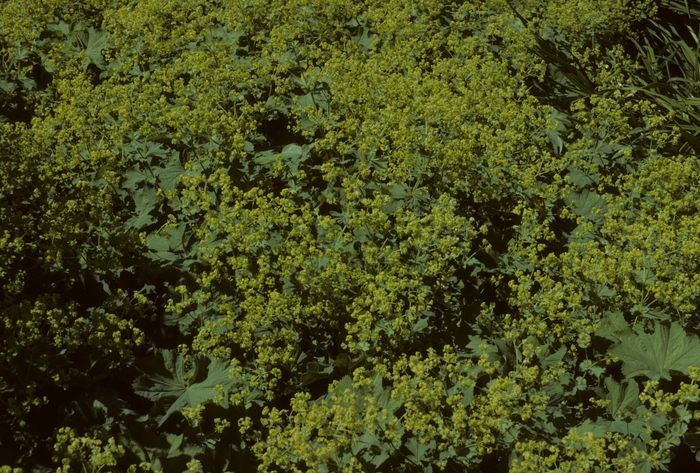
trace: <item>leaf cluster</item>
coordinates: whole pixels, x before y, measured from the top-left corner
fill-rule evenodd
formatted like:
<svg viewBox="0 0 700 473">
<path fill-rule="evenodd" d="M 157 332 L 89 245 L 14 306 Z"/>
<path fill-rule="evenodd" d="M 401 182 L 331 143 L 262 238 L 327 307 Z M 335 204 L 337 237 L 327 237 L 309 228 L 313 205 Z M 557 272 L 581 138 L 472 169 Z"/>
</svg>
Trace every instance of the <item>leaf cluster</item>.
<svg viewBox="0 0 700 473">
<path fill-rule="evenodd" d="M 326 472 L 513 471 L 668 471 L 700 454 L 700 276 L 698 183 L 698 10 L 678 1 L 481 1 L 458 4 L 438 1 L 324 1 L 85 0 L 80 2 L 0 0 L 0 292 L 0 471 L 311 471 Z M 688 21 L 687 33 L 672 26 L 679 15 Z"/>
</svg>

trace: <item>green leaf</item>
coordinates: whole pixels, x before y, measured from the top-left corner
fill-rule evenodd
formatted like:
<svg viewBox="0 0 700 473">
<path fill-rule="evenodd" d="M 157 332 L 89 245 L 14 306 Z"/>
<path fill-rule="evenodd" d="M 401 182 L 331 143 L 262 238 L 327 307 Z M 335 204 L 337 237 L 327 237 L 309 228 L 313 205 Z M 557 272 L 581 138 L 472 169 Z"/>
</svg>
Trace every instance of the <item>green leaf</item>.
<svg viewBox="0 0 700 473">
<path fill-rule="evenodd" d="M 133 387 L 136 393 L 151 400 L 155 403 L 154 409 L 164 409 L 165 413 L 158 422 L 158 427 L 162 426 L 170 416 L 186 407 L 195 408 L 201 404 L 216 398 L 219 394 L 215 389 L 216 385 L 228 387 L 234 382 L 229 377 L 229 363 L 217 359 L 209 356 L 197 355 L 193 361 L 194 366 L 190 370 L 185 371 L 183 356 L 172 350 L 160 350 L 157 355 L 151 358 L 137 362 L 137 367 L 144 374 L 135 380 Z M 228 400 L 224 395 L 224 404 Z"/>
<path fill-rule="evenodd" d="M 180 162 L 179 154 L 176 152 L 171 152 L 166 162 L 164 167 L 158 167 L 154 168 L 154 172 L 158 179 L 160 187 L 166 192 L 172 190 L 178 183 L 179 176 L 186 172 Z"/>
<path fill-rule="evenodd" d="M 593 185 L 597 185 L 599 182 L 599 176 L 595 174 L 589 175 L 574 167 L 570 166 L 568 168 L 568 175 L 572 183 L 576 184 L 580 188 L 582 188 Z"/>
<path fill-rule="evenodd" d="M 684 330 L 678 323 L 673 322 L 670 327 L 655 321 L 655 332 L 651 334 L 646 333 L 638 334 L 627 332 L 620 335 L 621 342 L 611 348 L 609 352 L 612 356 L 619 357 L 623 362 L 622 371 L 626 377 L 645 376 L 653 380 L 665 379 L 670 380 L 672 371 L 688 374 L 688 367 L 693 366 L 700 367 L 700 341 L 696 335 L 688 336 Z"/>
<path fill-rule="evenodd" d="M 159 252 L 149 253 L 144 256 L 153 261 L 175 261 L 179 259 L 177 255 L 171 252 L 167 251 L 157 251 Z"/>
<path fill-rule="evenodd" d="M 327 113 L 329 112 L 329 108 L 328 101 L 325 94 L 321 91 L 314 92 L 310 92 L 304 95 L 300 96 L 297 101 L 297 106 L 304 107 L 312 107 L 317 108 L 319 107 Z"/>
<path fill-rule="evenodd" d="M 608 410 L 609 414 L 614 418 L 618 418 L 618 411 L 624 416 L 626 412 L 635 410 L 637 406 L 641 405 L 639 398 L 639 387 L 636 381 L 632 379 L 623 380 L 621 384 L 609 377 L 605 379 L 605 385 L 608 390 L 608 394 L 607 399 L 611 400 Z"/>
<path fill-rule="evenodd" d="M 133 228 L 138 230 L 154 223 L 157 221 L 154 217 L 147 213 L 142 213 L 133 217 L 126 222 L 126 229 L 128 230 Z"/>
<path fill-rule="evenodd" d="M 594 376 L 598 378 L 605 372 L 605 368 L 599 366 L 590 359 L 587 359 L 580 363 L 579 367 L 581 371 L 590 373 Z"/>
<path fill-rule="evenodd" d="M 337 393 L 341 393 L 341 394 L 346 390 L 354 391 L 352 379 L 352 377 L 348 376 L 344 376 L 339 382 L 334 391 Z"/>
<path fill-rule="evenodd" d="M 423 332 L 425 328 L 429 327 L 429 318 L 421 317 L 423 318 L 420 318 L 414 323 L 412 327 L 412 331 L 415 333 L 419 333 Z"/>
<path fill-rule="evenodd" d="M 566 126 L 571 124 L 566 114 L 556 110 L 549 116 L 549 121 L 557 125 L 555 129 L 548 129 L 544 131 L 547 137 L 554 148 L 555 154 L 560 154 L 564 148 L 566 142 L 561 139 L 561 133 L 566 131 Z"/>
<path fill-rule="evenodd" d="M 163 158 L 168 155 L 168 151 L 162 147 L 162 144 L 157 142 L 152 141 L 147 141 L 144 143 L 138 143 L 142 146 L 136 149 L 143 158 L 154 156 Z M 155 137 L 149 137 L 149 140 L 155 139 Z"/>
<path fill-rule="evenodd" d="M 283 149 L 281 153 L 284 159 L 296 159 L 302 156 L 303 151 L 301 146 L 297 144 L 291 143 L 293 144 L 286 145 Z"/>
<path fill-rule="evenodd" d="M 363 455 L 364 459 L 369 462 L 376 467 L 381 466 L 391 455 L 386 451 L 382 451 L 377 455 L 373 455 L 368 452 Z"/>
<path fill-rule="evenodd" d="M 184 456 L 192 459 L 196 455 L 204 452 L 203 446 L 187 443 L 183 446 L 184 434 L 174 435 L 176 434 L 167 433 L 166 438 L 170 447 L 165 458 L 169 459 Z"/>
<path fill-rule="evenodd" d="M 157 197 L 155 188 L 150 187 L 146 187 L 137 191 L 133 194 L 133 198 L 136 205 L 136 210 L 137 214 L 131 218 L 126 223 L 126 230 L 133 228 L 137 230 L 156 222 L 156 219 L 149 213 L 154 209 L 157 202 Z"/>
<path fill-rule="evenodd" d="M 602 319 L 598 328 L 595 333 L 596 335 L 612 341 L 617 342 L 621 340 L 620 336 L 626 333 L 633 334 L 633 333 L 621 312 L 605 312 L 605 318 Z"/>
<path fill-rule="evenodd" d="M 556 154 L 560 154 L 563 149 L 565 142 L 561 139 L 560 135 L 557 131 L 553 130 L 546 130 L 546 133 L 549 139 L 549 141 L 552 145 Z"/>
<path fill-rule="evenodd" d="M 353 442 L 352 448 L 352 452 L 354 456 L 357 456 L 359 452 L 363 450 L 368 449 L 373 446 L 381 447 L 381 444 L 377 438 L 377 437 L 369 433 L 366 433 L 355 442 Z"/>
<path fill-rule="evenodd" d="M 246 398 L 245 409 L 249 409 L 254 403 L 261 408 L 265 403 L 263 399 L 264 399 L 264 393 L 257 389 L 252 390 Z"/>
<path fill-rule="evenodd" d="M 474 386 L 472 386 L 463 391 L 464 393 L 460 401 L 461 404 L 466 407 L 470 406 L 473 401 L 474 393 Z"/>
<path fill-rule="evenodd" d="M 411 437 L 405 444 L 406 448 L 410 451 L 412 455 L 407 456 L 410 460 L 418 464 L 425 460 L 430 460 L 426 454 L 434 450 L 436 446 L 435 440 L 430 441 L 427 445 L 421 443 L 416 437 Z"/>
<path fill-rule="evenodd" d="M 329 375 L 321 372 L 319 363 L 314 361 L 307 363 L 307 368 L 306 372 L 302 375 L 301 380 L 301 385 L 306 386 L 312 383 L 321 379 L 328 378 Z"/>
<path fill-rule="evenodd" d="M 183 239 L 183 234 L 188 224 L 182 223 L 179 226 L 169 231 L 167 236 L 156 235 L 148 238 L 147 247 L 155 252 L 166 252 L 170 250 L 184 250 L 182 243 Z"/>
<path fill-rule="evenodd" d="M 155 205 L 157 201 L 157 196 L 156 189 L 151 187 L 147 187 L 139 190 L 134 193 L 133 198 L 136 205 L 136 211 L 142 212 L 146 211 L 150 211 Z"/>
<path fill-rule="evenodd" d="M 14 91 L 16 86 L 13 83 L 0 79 L 0 89 L 1 89 L 7 93 L 8 95 L 12 95 Z"/>
<path fill-rule="evenodd" d="M 579 193 L 571 193 L 569 196 L 569 202 L 571 202 L 573 206 L 573 211 L 576 215 L 583 216 L 594 222 L 600 220 L 602 217 L 602 213 L 607 210 L 607 206 L 603 200 L 597 196 L 595 192 L 584 189 Z M 600 214 L 592 214 L 593 209 L 598 209 L 602 211 Z"/>
<path fill-rule="evenodd" d="M 136 191 L 136 185 L 141 182 L 147 179 L 147 175 L 139 170 L 137 165 L 124 174 L 124 179 L 122 182 L 121 187 L 128 190 L 132 191 L 132 192 Z"/>
<path fill-rule="evenodd" d="M 86 61 L 83 66 L 83 70 L 86 70 L 88 65 L 92 62 L 101 69 L 107 69 L 101 51 L 106 45 L 107 41 L 106 36 L 106 31 L 97 31 L 91 27 L 88 30 L 88 39 L 86 49 L 86 54 L 87 56 Z"/>
<path fill-rule="evenodd" d="M 595 438 L 604 438 L 607 431 L 607 429 L 604 423 L 593 422 L 591 419 L 586 419 L 582 424 L 578 426 L 576 430 L 578 435 L 582 437 L 588 432 L 591 432 Z"/>
<path fill-rule="evenodd" d="M 637 282 L 645 285 L 649 285 L 657 281 L 657 279 L 653 271 L 645 268 L 644 270 L 634 270 L 633 273 Z"/>
<path fill-rule="evenodd" d="M 381 388 L 381 392 L 377 393 L 377 391 L 375 388 L 375 397 L 378 402 L 378 404 L 381 408 L 386 410 L 393 414 L 397 410 L 403 405 L 403 400 L 392 400 L 391 395 L 392 390 L 389 388 Z M 381 385 L 381 376 L 379 376 L 380 382 Z"/>
<path fill-rule="evenodd" d="M 599 418 L 598 423 L 604 425 L 606 431 L 619 433 L 632 438 L 639 437 L 647 436 L 646 431 L 647 422 L 641 419 L 634 419 L 630 421 L 620 420 L 605 421 Z"/>
<path fill-rule="evenodd" d="M 404 199 L 410 195 L 406 186 L 402 184 L 394 184 L 389 190 L 390 194 L 393 199 Z"/>
<path fill-rule="evenodd" d="M 180 249 L 184 251 L 183 239 L 184 233 L 187 227 L 187 223 L 181 223 L 179 226 L 169 232 L 169 236 L 168 241 L 169 249 L 174 250 Z"/>
<path fill-rule="evenodd" d="M 266 150 L 259 152 L 255 153 L 256 157 L 252 160 L 256 163 L 266 165 L 264 164 L 269 164 L 275 162 L 279 153 L 273 150 Z"/>
<path fill-rule="evenodd" d="M 617 293 L 612 289 L 606 286 L 600 284 L 596 284 L 596 290 L 595 294 L 600 298 L 607 297 L 614 297 Z"/>
<path fill-rule="evenodd" d="M 378 37 L 375 35 L 370 35 L 370 31 L 368 28 L 363 26 L 362 29 L 362 33 L 353 37 L 351 40 L 359 46 L 360 51 L 367 53 L 372 50 L 377 46 L 378 41 Z"/>
<path fill-rule="evenodd" d="M 568 244 L 575 243 L 584 243 L 592 240 L 597 237 L 594 232 L 591 232 L 586 229 L 584 223 L 576 227 L 568 236 Z"/>
<path fill-rule="evenodd" d="M 68 36 L 71 30 L 70 25 L 66 23 L 63 21 L 59 22 L 61 23 L 55 24 L 51 24 L 47 25 L 47 30 L 52 31 L 57 31 L 62 33 L 63 35 Z"/>
</svg>

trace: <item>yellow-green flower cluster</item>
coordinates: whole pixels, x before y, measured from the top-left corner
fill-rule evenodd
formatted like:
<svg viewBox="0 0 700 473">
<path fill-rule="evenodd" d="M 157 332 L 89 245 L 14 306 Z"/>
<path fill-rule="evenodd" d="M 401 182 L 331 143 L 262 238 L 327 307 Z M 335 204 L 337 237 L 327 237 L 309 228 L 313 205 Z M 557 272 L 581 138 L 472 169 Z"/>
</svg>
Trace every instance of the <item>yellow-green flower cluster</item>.
<svg viewBox="0 0 700 473">
<path fill-rule="evenodd" d="M 54 447 L 54 460 L 62 465 L 57 469 L 57 473 L 65 473 L 73 471 L 88 471 L 92 472 L 105 471 L 115 471 L 114 469 L 104 470 L 105 467 L 113 467 L 117 465 L 117 459 L 125 453 L 124 447 L 116 444 L 115 439 L 111 437 L 105 441 L 93 436 L 79 436 L 75 430 L 69 427 L 62 427 L 57 431 Z"/>
<path fill-rule="evenodd" d="M 199 352 L 230 361 L 231 393 L 219 384 L 215 419 L 204 404 L 178 408 L 190 442 L 206 425 L 219 440 L 236 428 L 260 462 L 259 471 L 362 471 L 410 457 L 412 465 L 471 468 L 489 455 L 512 451 L 511 471 L 631 471 L 645 461 L 655 467 L 668 461 L 668 450 L 680 437 L 638 434 L 601 430 L 584 419 L 590 409 L 605 410 L 614 402 L 601 387 L 615 376 L 595 342 L 610 313 L 622 313 L 632 329 L 649 319 L 678 320 L 693 328 L 700 294 L 697 156 L 669 156 L 681 136 L 655 104 L 623 89 L 632 83 L 636 65 L 619 44 L 603 48 L 603 40 L 629 33 L 632 21 L 656 11 L 653 1 L 472 1 L 461 4 L 439 0 L 337 1 L 82 0 L 15 1 L 0 4 L 2 90 L 24 86 L 26 111 L 0 123 L 0 356 L 2 397 L 13 427 L 23 426 L 31 411 L 63 402 L 53 395 L 87 379 L 70 361 L 86 352 L 110 366 L 127 366 L 158 345 L 171 327 L 187 369 Z M 59 471 L 152 471 L 157 463 L 124 464 L 127 447 L 105 433 L 65 425 L 56 430 L 54 459 Z M 697 371 L 690 368 L 691 384 L 681 383 L 675 394 L 650 381 L 639 396 L 643 420 L 685 428 L 697 417 Z M 576 80 L 531 52 L 544 45 L 562 49 L 592 85 L 559 109 L 535 91 L 558 77 L 558 93 Z M 39 376 L 20 383 L 9 375 L 27 352 Z M 187 460 L 188 471 L 208 471 L 207 455 Z M 179 385 L 161 395 L 156 408 L 180 395 Z M 198 377 L 184 388 L 195 391 L 207 383 Z M 157 335 L 145 328 L 161 322 L 169 326 Z M 566 428 L 553 426 L 554 417 L 565 418 Z"/>
</svg>

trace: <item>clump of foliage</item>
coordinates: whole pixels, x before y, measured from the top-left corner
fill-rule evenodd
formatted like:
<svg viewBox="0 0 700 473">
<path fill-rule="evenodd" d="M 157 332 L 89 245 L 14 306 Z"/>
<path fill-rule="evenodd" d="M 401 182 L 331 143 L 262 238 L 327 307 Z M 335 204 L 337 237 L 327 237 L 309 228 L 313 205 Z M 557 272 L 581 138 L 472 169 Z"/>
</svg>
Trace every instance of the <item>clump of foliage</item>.
<svg viewBox="0 0 700 473">
<path fill-rule="evenodd" d="M 669 471 L 676 455 L 700 453 L 700 217 L 698 181 L 698 12 L 677 1 L 536 0 L 422 1 L 226 0 L 0 0 L 0 403 L 0 468 L 1 472 L 140 471 L 244 472 L 605 471 L 636 472 Z M 672 29 L 667 16 L 686 15 L 689 32 Z"/>
</svg>

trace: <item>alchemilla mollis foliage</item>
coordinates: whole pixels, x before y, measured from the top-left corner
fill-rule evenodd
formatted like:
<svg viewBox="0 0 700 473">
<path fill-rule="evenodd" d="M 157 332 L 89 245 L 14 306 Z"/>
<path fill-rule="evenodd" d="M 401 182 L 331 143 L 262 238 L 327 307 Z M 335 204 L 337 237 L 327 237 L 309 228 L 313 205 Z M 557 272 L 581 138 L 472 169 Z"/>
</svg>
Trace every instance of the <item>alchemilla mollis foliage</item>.
<svg viewBox="0 0 700 473">
<path fill-rule="evenodd" d="M 1 0 L 0 5 L 0 460 L 1 472 L 478 472 L 671 472 L 677 455 L 700 454 L 700 240 L 698 44 L 700 11 L 683 2 L 660 0 L 477 0 L 457 3 L 434 0 Z"/>
</svg>

